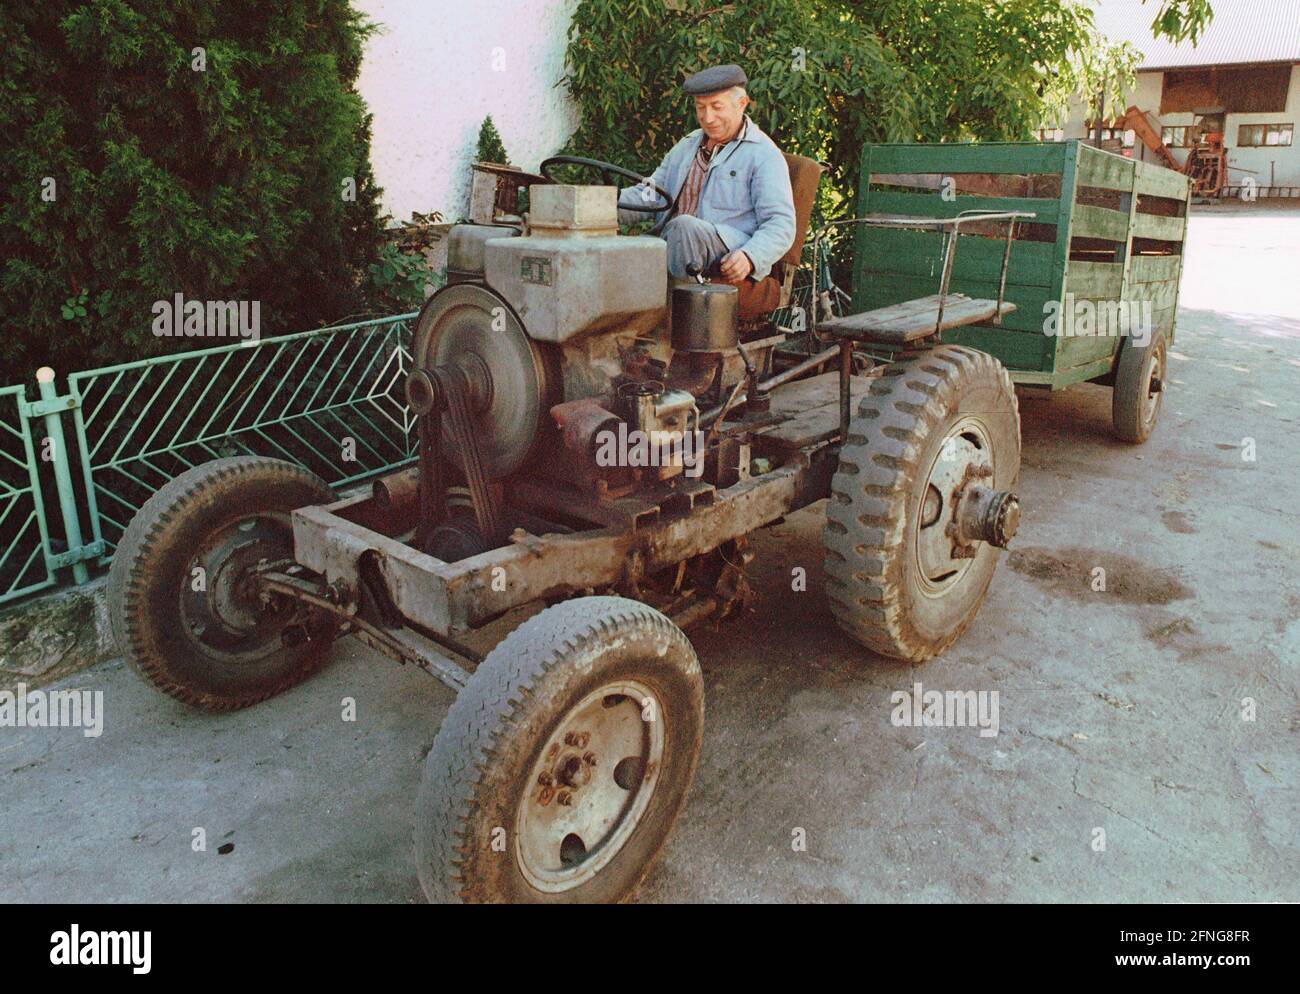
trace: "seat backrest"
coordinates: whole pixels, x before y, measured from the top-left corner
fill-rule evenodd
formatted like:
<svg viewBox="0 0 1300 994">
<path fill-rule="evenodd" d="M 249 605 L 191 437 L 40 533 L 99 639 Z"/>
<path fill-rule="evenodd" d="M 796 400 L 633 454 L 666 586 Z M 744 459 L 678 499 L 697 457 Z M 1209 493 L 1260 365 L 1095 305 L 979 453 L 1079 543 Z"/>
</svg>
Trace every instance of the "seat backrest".
<svg viewBox="0 0 1300 994">
<path fill-rule="evenodd" d="M 814 159 L 782 152 L 789 168 L 796 218 L 796 233 L 794 243 L 780 261 L 791 267 L 797 267 L 801 260 L 801 254 L 808 232 L 812 210 L 815 203 L 822 167 Z"/>
</svg>

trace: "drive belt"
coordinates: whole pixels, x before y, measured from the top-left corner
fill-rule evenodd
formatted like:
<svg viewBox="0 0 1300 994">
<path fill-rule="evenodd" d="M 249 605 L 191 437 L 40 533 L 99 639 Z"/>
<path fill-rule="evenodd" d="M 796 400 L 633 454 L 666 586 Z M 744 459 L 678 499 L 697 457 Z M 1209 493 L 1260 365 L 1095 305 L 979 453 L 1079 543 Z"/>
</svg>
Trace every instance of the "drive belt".
<svg viewBox="0 0 1300 994">
<path fill-rule="evenodd" d="M 431 410 L 420 419 L 420 483 L 419 490 L 420 524 L 415 542 L 424 549 L 428 537 L 441 517 L 445 483 L 442 465 L 442 421 L 445 416 L 451 441 L 458 449 L 478 528 L 489 547 L 496 547 L 501 541 L 500 510 L 483 469 L 483 460 L 473 418 L 468 380 L 459 368 L 452 366 L 426 371 L 436 389 L 436 400 Z"/>
</svg>

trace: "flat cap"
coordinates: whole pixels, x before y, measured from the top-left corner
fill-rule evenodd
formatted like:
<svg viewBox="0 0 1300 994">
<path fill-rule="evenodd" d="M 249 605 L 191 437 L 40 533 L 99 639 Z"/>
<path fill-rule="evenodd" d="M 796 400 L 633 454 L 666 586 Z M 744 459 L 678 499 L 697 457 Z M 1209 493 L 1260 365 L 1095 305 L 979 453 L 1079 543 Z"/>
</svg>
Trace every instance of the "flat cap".
<svg viewBox="0 0 1300 994">
<path fill-rule="evenodd" d="M 683 88 L 686 94 L 696 96 L 711 94 L 739 86 L 747 86 L 747 76 L 739 66 L 734 64 L 728 64 L 705 69 L 690 76 L 683 82 Z"/>
</svg>

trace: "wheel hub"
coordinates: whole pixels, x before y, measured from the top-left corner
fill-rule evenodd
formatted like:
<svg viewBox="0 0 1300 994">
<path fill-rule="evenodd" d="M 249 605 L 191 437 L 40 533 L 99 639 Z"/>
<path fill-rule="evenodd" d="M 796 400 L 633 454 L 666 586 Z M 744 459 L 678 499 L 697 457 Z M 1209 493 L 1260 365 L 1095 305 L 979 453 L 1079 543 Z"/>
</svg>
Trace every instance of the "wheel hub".
<svg viewBox="0 0 1300 994">
<path fill-rule="evenodd" d="M 631 837 L 644 814 L 655 788 L 664 753 L 664 713 L 654 692 L 637 681 L 619 681 L 594 690 L 566 713 L 537 759 L 518 808 L 514 837 L 518 865 L 526 880 L 538 890 L 555 894 L 588 882 L 614 858 Z"/>
<path fill-rule="evenodd" d="M 1017 495 L 990 487 L 995 475 L 993 448 L 982 423 L 968 416 L 950 427 L 926 476 L 917 521 L 916 560 L 924 591 L 937 596 L 959 582 L 977 553 L 979 541 L 1004 548 L 1018 528 L 1019 510 Z"/>
<path fill-rule="evenodd" d="M 1162 352 L 1158 349 L 1153 349 L 1151 359 L 1147 390 L 1143 405 L 1143 415 L 1144 423 L 1151 424 L 1155 421 L 1161 401 L 1163 386 Z"/>
<path fill-rule="evenodd" d="M 250 662 L 263 657 L 281 647 L 280 632 L 284 626 L 280 611 L 263 600 L 254 573 L 260 563 L 286 558 L 292 550 L 286 523 L 267 516 L 253 516 L 235 521 L 211 536 L 190 560 L 187 583 L 181 595 L 181 611 L 185 635 L 209 653 Z"/>
</svg>

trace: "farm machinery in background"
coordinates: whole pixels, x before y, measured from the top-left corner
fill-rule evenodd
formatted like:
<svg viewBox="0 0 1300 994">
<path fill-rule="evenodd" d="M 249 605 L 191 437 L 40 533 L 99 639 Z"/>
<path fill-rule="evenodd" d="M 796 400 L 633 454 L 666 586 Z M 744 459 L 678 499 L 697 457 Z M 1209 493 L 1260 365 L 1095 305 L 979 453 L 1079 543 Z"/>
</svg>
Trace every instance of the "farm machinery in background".
<svg viewBox="0 0 1300 994">
<path fill-rule="evenodd" d="M 1216 130 L 1201 130 L 1191 125 L 1188 130 L 1197 132 L 1193 144 L 1189 146 L 1185 161 L 1181 165 L 1163 141 L 1159 131 L 1145 112 L 1135 106 L 1130 106 L 1119 123 L 1125 128 L 1133 130 L 1142 143 L 1156 155 L 1162 164 L 1189 177 L 1192 185 L 1193 199 L 1211 199 L 1219 197 L 1228 185 L 1228 170 L 1249 173 L 1253 171 L 1228 166 L 1223 132 Z"/>
</svg>

